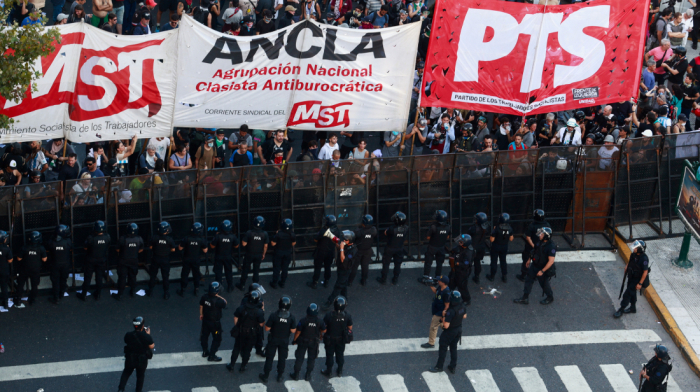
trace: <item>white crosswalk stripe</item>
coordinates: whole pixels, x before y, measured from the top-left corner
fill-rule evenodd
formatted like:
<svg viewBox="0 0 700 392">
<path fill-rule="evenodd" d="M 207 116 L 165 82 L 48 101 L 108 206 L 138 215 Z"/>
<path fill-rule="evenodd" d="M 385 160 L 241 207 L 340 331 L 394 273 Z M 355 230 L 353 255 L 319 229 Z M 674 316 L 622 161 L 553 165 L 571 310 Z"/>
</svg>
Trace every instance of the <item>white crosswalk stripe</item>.
<svg viewBox="0 0 700 392">
<path fill-rule="evenodd" d="M 516 377 L 524 392 L 547 392 L 547 389 L 536 368 L 532 367 L 523 367 L 521 368 L 513 368 L 512 371 Z"/>
<path fill-rule="evenodd" d="M 673 377 L 669 375 L 667 383 L 667 392 L 682 392 L 680 388 L 673 378 Z"/>
<path fill-rule="evenodd" d="M 449 379 L 448 375 L 443 372 L 439 373 L 423 372 L 422 376 L 431 392 L 456 392 Z"/>
<path fill-rule="evenodd" d="M 600 366 L 615 392 L 638 392 L 638 389 L 633 382 L 623 365 L 619 364 L 609 364 L 607 365 L 600 365 Z"/>
<path fill-rule="evenodd" d="M 404 378 L 400 375 L 378 375 L 377 378 L 383 391 L 384 392 L 408 392 L 404 382 Z"/>
<path fill-rule="evenodd" d="M 240 385 L 240 388 L 241 392 L 267 392 L 267 388 L 264 384 L 260 383 L 255 383 L 253 384 L 248 384 Z"/>
<path fill-rule="evenodd" d="M 215 387 L 203 387 L 201 388 L 194 388 L 193 387 L 192 392 L 219 392 L 217 388 Z"/>
<path fill-rule="evenodd" d="M 284 385 L 288 392 L 313 392 L 313 388 L 312 388 L 310 383 L 306 381 L 296 381 L 288 380 L 290 381 L 285 381 Z"/>
<path fill-rule="evenodd" d="M 556 366 L 555 369 L 568 391 L 569 392 L 592 392 L 591 388 L 589 387 L 578 366 Z"/>
<path fill-rule="evenodd" d="M 329 380 L 333 388 L 337 392 L 361 392 L 360 386 L 360 382 L 356 378 L 352 377 L 334 377 Z"/>
<path fill-rule="evenodd" d="M 490 371 L 488 370 L 468 370 L 466 374 L 476 392 L 500 392 L 500 391 Z"/>
</svg>

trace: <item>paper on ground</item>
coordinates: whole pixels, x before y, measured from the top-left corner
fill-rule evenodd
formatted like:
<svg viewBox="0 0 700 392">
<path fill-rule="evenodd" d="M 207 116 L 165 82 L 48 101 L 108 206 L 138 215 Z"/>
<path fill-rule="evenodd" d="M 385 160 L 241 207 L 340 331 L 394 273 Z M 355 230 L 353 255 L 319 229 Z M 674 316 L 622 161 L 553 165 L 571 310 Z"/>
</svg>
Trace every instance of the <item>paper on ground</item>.
<svg viewBox="0 0 700 392">
<path fill-rule="evenodd" d="M 145 296 L 146 294 L 145 290 L 142 289 L 138 291 L 137 290 L 136 295 L 142 296 Z"/>
<path fill-rule="evenodd" d="M 82 290 L 77 290 L 76 293 L 81 294 L 82 294 Z M 90 296 L 91 294 L 92 293 L 88 291 L 86 294 L 86 296 Z"/>
<path fill-rule="evenodd" d="M 110 290 L 110 294 L 118 294 L 118 290 Z"/>
<path fill-rule="evenodd" d="M 0 307 L 0 313 L 3 312 L 8 312 L 9 310 L 1 306 Z"/>
</svg>

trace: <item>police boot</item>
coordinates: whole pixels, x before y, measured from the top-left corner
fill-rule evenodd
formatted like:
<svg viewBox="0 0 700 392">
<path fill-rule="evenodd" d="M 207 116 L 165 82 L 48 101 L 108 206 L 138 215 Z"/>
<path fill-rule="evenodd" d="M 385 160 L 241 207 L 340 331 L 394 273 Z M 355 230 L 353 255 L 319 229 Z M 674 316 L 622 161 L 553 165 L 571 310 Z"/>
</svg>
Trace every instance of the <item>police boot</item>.
<svg viewBox="0 0 700 392">
<path fill-rule="evenodd" d="M 93 292 L 93 297 L 95 301 L 98 301 L 100 298 L 100 292 Z"/>
<path fill-rule="evenodd" d="M 326 280 L 322 282 L 322 286 L 325 288 L 327 288 L 329 284 L 328 280 Z"/>
<path fill-rule="evenodd" d="M 246 291 L 245 290 L 242 284 L 241 283 L 237 283 L 236 285 L 235 283 L 235 287 L 242 291 Z"/>
<path fill-rule="evenodd" d="M 381 277 L 377 277 L 376 279 L 380 284 L 384 285 L 386 284 L 386 280 Z"/>
<path fill-rule="evenodd" d="M 268 374 L 264 373 L 259 373 L 259 375 L 258 376 L 263 383 L 267 383 L 268 381 Z"/>
<path fill-rule="evenodd" d="M 291 372 L 293 373 L 289 373 L 291 379 L 296 381 L 297 379 L 298 381 L 299 375 L 297 372 Z M 279 375 L 278 378 L 279 380 Z"/>
<path fill-rule="evenodd" d="M 520 297 L 522 298 L 514 299 L 513 301 L 514 303 L 519 304 L 527 305 L 529 304 L 529 300 L 528 297 Z"/>
<path fill-rule="evenodd" d="M 311 281 L 306 283 L 307 286 L 313 289 L 317 289 L 317 282 L 315 281 Z"/>
<path fill-rule="evenodd" d="M 477 275 L 475 274 L 472 279 L 474 283 L 478 284 L 480 283 L 480 279 L 479 275 Z"/>
<path fill-rule="evenodd" d="M 196 286 L 194 289 L 193 295 L 196 297 L 198 294 L 198 289 Z"/>
<path fill-rule="evenodd" d="M 133 287 L 130 289 L 130 293 L 129 294 L 131 298 L 132 296 L 132 299 L 135 295 L 135 289 Z"/>
<path fill-rule="evenodd" d="M 278 285 L 279 285 L 280 288 L 284 288 L 285 287 L 285 283 L 284 281 L 280 281 Z"/>
<path fill-rule="evenodd" d="M 331 370 L 332 369 L 328 368 L 321 371 L 322 372 L 320 373 L 324 375 L 324 376 L 331 377 L 332 373 L 331 374 Z"/>
<path fill-rule="evenodd" d="M 184 295 L 184 291 L 181 289 L 177 289 L 179 290 L 176 290 L 177 295 L 181 296 L 182 298 Z"/>
<path fill-rule="evenodd" d="M 392 280 L 392 285 L 397 285 L 398 281 L 398 277 L 393 277 Z"/>
<path fill-rule="evenodd" d="M 230 293 L 233 292 L 234 288 L 234 286 L 232 285 L 228 285 L 226 291 L 228 292 L 226 293 Z"/>
<path fill-rule="evenodd" d="M 507 283 L 507 276 L 505 275 L 502 276 L 502 281 L 503 283 Z"/>
<path fill-rule="evenodd" d="M 360 285 L 364 287 L 366 285 L 366 281 L 365 279 L 361 279 L 360 281 Z"/>
<path fill-rule="evenodd" d="M 122 300 L 121 299 L 121 294 L 117 293 L 113 294 L 111 294 L 111 297 L 118 301 Z"/>
<path fill-rule="evenodd" d="M 540 304 L 545 305 L 551 304 L 553 301 L 553 297 L 546 297 L 545 299 L 540 301 Z"/>
<path fill-rule="evenodd" d="M 148 288 L 150 289 L 146 290 L 146 296 L 151 297 L 153 293 L 153 289 L 152 288 Z"/>
<path fill-rule="evenodd" d="M 517 279 L 523 282 L 525 281 L 525 275 L 523 274 L 517 274 L 519 275 L 515 275 L 516 279 Z"/>
<path fill-rule="evenodd" d="M 623 313 L 627 314 L 632 313 L 636 313 L 636 304 L 631 304 L 630 307 L 623 310 Z"/>
<path fill-rule="evenodd" d="M 203 351 L 202 356 L 204 358 L 208 357 L 210 356 L 210 352 L 208 351 Z"/>
<path fill-rule="evenodd" d="M 284 373 L 278 373 L 277 376 L 276 381 L 278 382 L 282 382 L 284 379 Z"/>
<path fill-rule="evenodd" d="M 215 355 L 209 355 L 208 357 L 208 361 L 213 362 L 218 362 L 222 361 L 222 358 Z"/>
<path fill-rule="evenodd" d="M 615 319 L 616 318 L 618 318 L 622 317 L 623 313 L 625 309 L 624 310 L 621 306 L 614 314 Z"/>
<path fill-rule="evenodd" d="M 272 281 L 270 283 L 270 287 L 274 288 L 272 289 L 277 289 L 278 287 L 277 283 Z"/>
<path fill-rule="evenodd" d="M 312 377 L 312 372 L 307 370 L 307 371 L 304 378 L 306 382 L 311 381 Z"/>
<path fill-rule="evenodd" d="M 342 377 L 343 371 L 341 367 L 338 368 L 336 373 L 337 377 Z"/>
<path fill-rule="evenodd" d="M 448 370 L 451 374 L 455 374 L 456 370 L 455 367 L 452 367 L 448 366 Z"/>
<path fill-rule="evenodd" d="M 229 372 L 233 372 L 233 365 L 232 363 L 228 363 L 226 366 L 226 368 Z"/>
<path fill-rule="evenodd" d="M 487 280 L 491 281 L 492 282 L 494 281 L 494 277 L 490 274 L 486 274 L 485 276 Z"/>
<path fill-rule="evenodd" d="M 431 369 L 428 370 L 433 373 L 440 373 L 444 371 L 442 368 L 438 368 L 437 366 L 429 368 Z"/>
<path fill-rule="evenodd" d="M 83 301 L 85 301 L 86 295 L 82 293 L 78 293 L 77 292 L 76 297 L 79 299 Z"/>
<path fill-rule="evenodd" d="M 241 373 L 245 372 L 246 368 L 247 368 L 247 364 L 241 364 L 240 369 L 239 367 L 239 372 Z"/>
</svg>

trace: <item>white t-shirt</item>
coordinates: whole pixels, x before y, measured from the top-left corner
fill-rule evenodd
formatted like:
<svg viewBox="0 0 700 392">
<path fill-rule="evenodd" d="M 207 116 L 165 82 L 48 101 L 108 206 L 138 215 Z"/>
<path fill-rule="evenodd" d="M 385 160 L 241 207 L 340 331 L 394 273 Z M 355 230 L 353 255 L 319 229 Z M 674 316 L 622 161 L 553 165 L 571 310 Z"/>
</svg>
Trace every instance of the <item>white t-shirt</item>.
<svg viewBox="0 0 700 392">
<path fill-rule="evenodd" d="M 321 149 L 318 155 L 318 159 L 321 160 L 328 160 L 332 159 L 333 151 L 338 150 L 339 150 L 339 148 L 338 143 L 334 144 L 336 145 L 332 147 L 331 148 L 330 143 L 325 143 Z"/>
<path fill-rule="evenodd" d="M 237 7 L 233 7 L 235 8 L 227 8 L 222 17 L 225 23 L 228 24 L 239 23 L 240 25 L 242 18 L 243 20 L 244 15 L 241 9 Z"/>
<path fill-rule="evenodd" d="M 557 135 L 562 145 L 572 145 L 579 146 L 582 144 L 581 135 L 580 127 L 576 127 L 572 135 L 567 132 L 567 127 L 562 127 L 559 131 Z"/>
<path fill-rule="evenodd" d="M 162 158 L 160 159 L 165 159 L 165 158 L 167 154 L 167 150 L 170 145 L 170 139 L 166 137 L 159 141 L 155 138 L 150 139 L 149 144 L 149 145 L 153 145 L 156 149 L 156 153 Z"/>
<path fill-rule="evenodd" d="M 599 162 L 599 167 L 601 170 L 605 170 L 609 169 L 612 164 L 612 159 L 613 154 L 619 150 L 615 145 L 612 149 L 607 149 L 605 145 L 598 150 L 598 156 L 601 158 Z"/>
<path fill-rule="evenodd" d="M 280 16 L 280 12 L 285 12 L 284 10 L 285 6 L 284 8 L 285 1 L 283 0 L 276 0 L 274 6 L 276 8 L 278 8 L 276 7 L 280 5 L 284 6 L 275 12 L 275 17 L 277 20 Z"/>
</svg>

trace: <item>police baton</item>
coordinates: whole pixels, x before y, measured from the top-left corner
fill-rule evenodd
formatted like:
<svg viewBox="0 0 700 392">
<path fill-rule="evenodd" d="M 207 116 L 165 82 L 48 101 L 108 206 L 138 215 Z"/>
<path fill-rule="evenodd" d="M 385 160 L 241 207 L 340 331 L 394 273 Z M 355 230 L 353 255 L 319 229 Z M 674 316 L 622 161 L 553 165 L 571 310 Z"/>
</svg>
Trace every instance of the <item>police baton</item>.
<svg viewBox="0 0 700 392">
<path fill-rule="evenodd" d="M 625 268 L 625 272 L 623 278 L 623 280 L 620 291 L 618 298 L 619 299 L 620 299 L 624 291 L 625 282 L 626 282 L 627 275 L 626 270 L 627 272 L 627 268 Z"/>
</svg>

